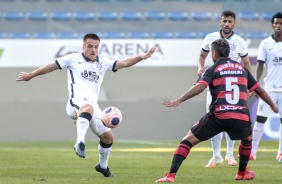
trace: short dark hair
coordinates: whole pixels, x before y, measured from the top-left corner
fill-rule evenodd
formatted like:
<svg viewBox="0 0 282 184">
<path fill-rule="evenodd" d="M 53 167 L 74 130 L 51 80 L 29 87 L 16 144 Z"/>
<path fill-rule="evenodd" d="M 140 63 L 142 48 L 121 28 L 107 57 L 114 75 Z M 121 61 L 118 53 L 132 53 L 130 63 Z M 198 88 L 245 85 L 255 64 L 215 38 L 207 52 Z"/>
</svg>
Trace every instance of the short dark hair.
<svg viewBox="0 0 282 184">
<path fill-rule="evenodd" d="M 233 11 L 227 10 L 225 11 L 224 11 L 221 13 L 221 17 L 226 17 L 230 16 L 234 18 L 235 21 L 236 19 L 236 15 Z"/>
<path fill-rule="evenodd" d="M 271 20 L 272 25 L 274 23 L 274 19 L 277 18 L 282 18 L 282 13 L 280 12 L 278 12 L 274 15 L 273 16 Z"/>
<path fill-rule="evenodd" d="M 212 49 L 216 51 L 217 51 L 217 52 L 219 56 L 220 57 L 224 57 L 228 58 L 229 56 L 230 51 L 230 47 L 228 41 L 225 39 L 218 39 L 214 41 L 213 41 L 211 45 L 212 45 Z"/>
<path fill-rule="evenodd" d="M 90 33 L 86 34 L 83 38 L 83 42 L 86 42 L 87 39 L 92 39 L 100 41 L 100 40 L 99 36 L 93 33 Z"/>
</svg>

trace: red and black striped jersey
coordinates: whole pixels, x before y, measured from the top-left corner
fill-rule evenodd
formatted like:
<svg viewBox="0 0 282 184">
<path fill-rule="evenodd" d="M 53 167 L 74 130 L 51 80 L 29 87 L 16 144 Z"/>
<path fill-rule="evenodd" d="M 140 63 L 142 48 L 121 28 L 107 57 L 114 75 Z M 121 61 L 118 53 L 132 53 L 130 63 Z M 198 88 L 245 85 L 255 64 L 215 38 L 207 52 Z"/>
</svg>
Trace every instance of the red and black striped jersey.
<svg viewBox="0 0 282 184">
<path fill-rule="evenodd" d="M 246 121 L 249 121 L 249 110 L 247 104 L 248 94 L 248 90 L 252 91 L 257 88 L 259 84 L 257 82 L 246 68 L 239 63 L 230 59 L 221 59 L 208 68 L 199 82 L 201 82 L 208 86 L 212 97 L 212 101 L 210 107 L 210 112 L 214 113 L 217 118 L 222 119 L 238 119 Z"/>
</svg>

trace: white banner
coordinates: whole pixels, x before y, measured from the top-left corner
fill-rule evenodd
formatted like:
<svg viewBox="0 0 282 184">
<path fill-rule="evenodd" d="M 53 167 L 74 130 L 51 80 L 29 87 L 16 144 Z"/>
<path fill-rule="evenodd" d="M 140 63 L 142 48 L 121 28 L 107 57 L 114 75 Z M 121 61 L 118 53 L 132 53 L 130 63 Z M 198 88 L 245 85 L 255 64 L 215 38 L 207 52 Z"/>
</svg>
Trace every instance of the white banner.
<svg viewBox="0 0 282 184">
<path fill-rule="evenodd" d="M 197 61 L 200 53 L 203 40 L 201 39 L 159 39 L 155 40 L 121 39 L 102 39 L 100 45 L 99 52 L 99 56 L 118 60 L 123 58 L 145 53 L 150 48 L 154 46 L 157 48 L 156 53 L 149 59 L 141 62 L 136 66 L 156 66 L 160 67 L 165 66 L 197 66 Z M 2 39 L 0 42 L 0 67 L 37 67 L 54 62 L 57 58 L 69 53 L 78 52 L 82 52 L 82 40 L 57 40 L 18 40 L 14 39 L 10 40 Z"/>
</svg>

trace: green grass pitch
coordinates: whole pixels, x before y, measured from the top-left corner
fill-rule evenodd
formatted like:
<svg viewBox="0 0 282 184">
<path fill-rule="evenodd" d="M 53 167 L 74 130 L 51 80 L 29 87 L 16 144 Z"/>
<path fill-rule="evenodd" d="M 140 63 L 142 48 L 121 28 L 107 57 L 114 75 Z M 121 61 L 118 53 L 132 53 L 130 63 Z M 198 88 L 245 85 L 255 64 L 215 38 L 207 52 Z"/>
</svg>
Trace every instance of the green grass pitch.
<svg viewBox="0 0 282 184">
<path fill-rule="evenodd" d="M 94 170 L 94 166 L 98 161 L 98 154 L 97 149 L 98 141 L 86 142 L 86 159 L 78 158 L 73 150 L 73 142 L 0 142 L 0 184 L 36 184 L 40 183 L 47 184 L 120 184 L 146 184 L 153 183 L 167 172 L 168 172 L 174 151 L 180 141 L 120 141 L 114 143 L 109 162 L 110 170 L 116 176 L 113 178 L 106 178 Z M 262 141 L 260 144 L 256 161 L 249 161 L 249 165 L 256 174 L 255 180 L 249 181 L 236 181 L 234 178 L 238 168 L 229 166 L 225 163 L 215 168 L 204 168 L 212 154 L 210 145 L 210 141 L 206 141 L 194 147 L 188 157 L 183 163 L 177 175 L 175 183 L 182 184 L 192 183 L 197 184 L 216 184 L 220 183 L 225 184 L 242 182 L 266 184 L 264 183 L 278 184 L 282 183 L 282 165 L 275 160 L 277 153 L 278 141 Z M 225 156 L 226 144 L 224 140 L 222 143 L 222 155 Z M 237 155 L 239 142 L 240 141 L 236 141 L 234 153 Z"/>
</svg>

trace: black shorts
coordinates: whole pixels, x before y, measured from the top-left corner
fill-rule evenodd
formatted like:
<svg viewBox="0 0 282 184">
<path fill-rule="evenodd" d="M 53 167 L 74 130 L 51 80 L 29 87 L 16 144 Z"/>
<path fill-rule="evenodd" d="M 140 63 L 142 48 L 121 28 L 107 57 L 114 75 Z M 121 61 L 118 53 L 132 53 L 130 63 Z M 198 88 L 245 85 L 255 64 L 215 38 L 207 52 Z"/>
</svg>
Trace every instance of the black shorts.
<svg viewBox="0 0 282 184">
<path fill-rule="evenodd" d="M 198 122 L 194 124 L 191 130 L 195 137 L 201 141 L 203 141 L 207 140 L 211 138 L 219 133 L 224 131 L 227 132 L 232 140 L 240 140 L 246 138 L 252 134 L 252 128 L 251 123 L 250 121 L 246 121 L 235 119 L 219 119 L 215 117 L 213 113 L 208 113 L 203 117 L 198 121 Z"/>
</svg>

